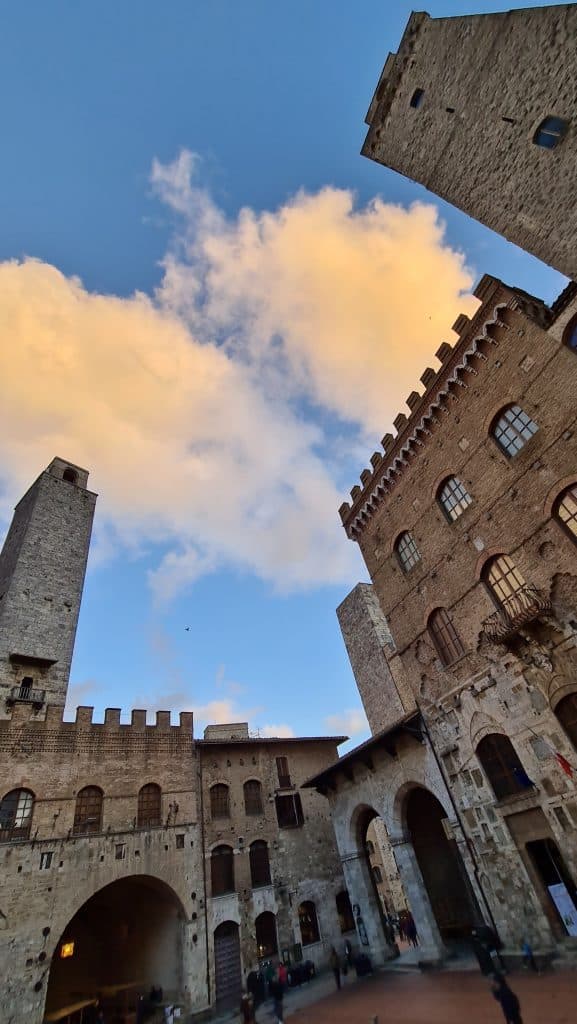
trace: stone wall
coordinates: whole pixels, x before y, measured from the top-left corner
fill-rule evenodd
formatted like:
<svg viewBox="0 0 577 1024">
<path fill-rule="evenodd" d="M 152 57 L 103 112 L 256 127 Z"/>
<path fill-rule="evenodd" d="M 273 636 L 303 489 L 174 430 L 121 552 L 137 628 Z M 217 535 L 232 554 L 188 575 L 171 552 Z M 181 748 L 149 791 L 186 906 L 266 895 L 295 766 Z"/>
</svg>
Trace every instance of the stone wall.
<svg viewBox="0 0 577 1024">
<path fill-rule="evenodd" d="M 61 704 L 65 702 L 96 499 L 96 495 L 86 489 L 87 472 L 55 458 L 16 506 L 14 517 L 0 556 L 0 718 L 9 714 L 6 699 L 25 677 L 32 680 L 32 689 L 46 692 L 37 713 L 41 718 L 46 703 Z M 74 482 L 63 476 L 75 474 Z"/>
<path fill-rule="evenodd" d="M 527 842 L 548 839 L 556 843 L 574 880 L 577 876 L 577 796 L 575 779 L 561 772 L 556 752 L 575 765 L 576 751 L 555 712 L 561 698 L 577 691 L 577 539 L 555 518 L 555 501 L 567 486 L 577 483 L 577 355 L 563 344 L 564 330 L 577 308 L 573 285 L 550 312 L 541 303 L 486 276 L 475 292 L 483 303 L 471 321 L 462 316 L 457 320 L 458 344 L 440 348 L 441 370 L 424 373 L 425 394 L 408 396 L 410 415 L 397 417 L 398 438 L 384 438 L 386 454 L 373 462 L 374 472 L 352 491 L 353 505 L 340 509 L 349 535 L 358 540 L 405 673 L 428 725 L 476 858 L 491 911 L 506 945 L 515 952 L 527 934 L 539 949 L 564 948 L 558 917 L 527 850 Z M 533 785 L 498 800 L 477 754 L 478 743 L 489 734 L 507 736 Z M 483 578 L 486 561 L 501 553 L 511 557 L 530 589 L 520 617 L 512 624 L 495 603 Z M 539 428 L 513 459 L 502 452 L 491 433 L 496 415 L 510 403 L 518 403 Z M 459 657 L 443 658 L 429 628 L 431 612 L 444 607 L 463 649 Z M 439 486 L 452 474 L 462 482 L 472 500 L 456 521 L 449 521 L 438 500 Z M 413 535 L 420 557 L 410 571 L 402 571 L 395 545 L 403 530 Z M 488 632 L 488 620 L 499 623 L 501 641 Z"/>
<path fill-rule="evenodd" d="M 344 939 L 340 929 L 335 898 L 345 887 L 328 806 L 323 797 L 313 791 L 299 788 L 308 778 L 337 759 L 336 739 L 267 740 L 256 738 L 230 743 L 225 740 L 199 743 L 202 777 L 207 878 L 210 892 L 211 851 L 221 844 L 232 846 L 234 854 L 235 892 L 209 899 L 209 938 L 211 971 L 213 966 L 212 939 L 215 928 L 225 920 L 235 921 L 240 927 L 242 967 L 245 974 L 259 961 L 255 935 L 255 918 L 265 910 L 276 915 L 279 954 L 286 949 L 294 959 L 294 946 L 301 943 L 298 909 L 303 900 L 315 903 L 321 941 L 303 947 L 302 956 L 313 960 L 318 969 L 326 965 L 331 946 L 342 947 Z M 250 844 L 256 840 L 265 840 L 268 845 L 272 885 L 252 889 L 249 856 Z M 298 794 L 302 802 L 303 822 L 300 827 L 279 827 L 275 806 L 275 795 Z M 211 819 L 210 789 L 217 783 L 229 786 L 230 818 Z M 249 780 L 258 780 L 262 786 L 263 814 L 246 815 L 243 786 Z M 280 789 L 276 757 L 287 757 L 291 787 Z"/>
<path fill-rule="evenodd" d="M 145 711 L 133 712 L 132 725 L 120 725 L 120 711 L 109 708 L 104 724 L 92 722 L 92 708 L 78 708 L 76 722 L 62 722 L 62 707 L 49 707 L 45 721 L 34 720 L 28 705 L 16 705 L 11 719 L 0 722 L 0 795 L 20 786 L 34 792 L 35 801 L 29 841 L 0 844 L 0 921 L 3 955 L 0 968 L 0 1017 L 9 1024 L 25 1018 L 33 1024 L 42 1020 L 50 967 L 64 929 L 86 901 L 112 883 L 127 880 L 153 884 L 181 909 L 179 919 L 183 988 L 173 995 L 197 1010 L 207 1006 L 204 893 L 202 838 L 197 812 L 196 758 L 190 713 L 182 713 L 180 726 L 170 726 L 170 712 L 158 712 L 156 725 L 147 726 Z M 99 786 L 104 792 L 103 821 L 99 835 L 73 835 L 76 794 L 85 785 Z M 154 828 L 137 828 L 138 790 L 151 781 L 162 787 L 162 825 Z"/>
<path fill-rule="evenodd" d="M 577 32 L 577 5 L 568 4 L 482 15 L 434 19 L 423 13 L 412 13 L 397 54 L 388 57 L 367 116 L 369 128 L 362 154 L 409 177 L 573 279 L 577 274 L 574 240 L 577 234 L 577 215 L 573 194 L 573 172 L 577 156 L 574 81 L 577 74 L 577 56 L 574 43 Z M 540 122 L 552 115 L 565 119 L 570 125 L 566 139 L 554 149 L 541 148 L 532 141 Z M 423 90 L 419 106 L 410 105 L 416 90 Z"/>
</svg>

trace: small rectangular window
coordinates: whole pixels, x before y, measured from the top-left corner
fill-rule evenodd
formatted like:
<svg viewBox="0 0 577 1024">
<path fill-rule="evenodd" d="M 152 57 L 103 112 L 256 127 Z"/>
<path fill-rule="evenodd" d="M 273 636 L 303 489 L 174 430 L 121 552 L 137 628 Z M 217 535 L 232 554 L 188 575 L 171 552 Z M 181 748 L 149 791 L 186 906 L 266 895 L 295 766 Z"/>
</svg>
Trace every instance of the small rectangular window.
<svg viewBox="0 0 577 1024">
<path fill-rule="evenodd" d="M 185 838 L 184 834 L 177 834 L 176 837 L 176 848 L 179 849 L 183 849 L 184 847 L 185 842 Z"/>
<path fill-rule="evenodd" d="M 126 848 L 125 844 L 117 844 L 115 848 L 115 859 L 120 860 L 125 859 L 126 853 Z"/>
<path fill-rule="evenodd" d="M 280 789 L 291 788 L 291 781 L 287 757 L 277 757 L 276 761 L 279 784 Z"/>
<path fill-rule="evenodd" d="M 301 800 L 299 793 L 294 795 L 278 796 L 275 799 L 276 810 L 278 823 L 280 828 L 293 828 L 302 826 L 304 822 Z"/>
<path fill-rule="evenodd" d="M 50 868 L 52 863 L 53 856 L 53 852 L 47 851 L 40 854 L 40 868 L 41 870 Z"/>
</svg>

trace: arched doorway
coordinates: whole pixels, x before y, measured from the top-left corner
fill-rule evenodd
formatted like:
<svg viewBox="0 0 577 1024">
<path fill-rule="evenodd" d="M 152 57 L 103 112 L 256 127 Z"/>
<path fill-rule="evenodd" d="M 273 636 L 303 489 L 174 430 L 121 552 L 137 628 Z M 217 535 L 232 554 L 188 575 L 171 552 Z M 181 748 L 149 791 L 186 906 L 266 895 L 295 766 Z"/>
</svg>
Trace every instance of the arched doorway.
<svg viewBox="0 0 577 1024">
<path fill-rule="evenodd" d="M 385 938 L 388 944 L 393 944 L 395 940 L 394 931 L 391 926 L 391 919 L 407 906 L 404 892 L 386 828 L 384 822 L 373 808 L 367 807 L 359 813 L 357 824 L 357 842 L 364 855 L 365 868 L 369 881 L 370 890 L 373 894 Z"/>
<path fill-rule="evenodd" d="M 405 803 L 406 826 L 411 838 L 413 848 L 440 934 L 444 941 L 469 939 L 473 928 L 483 920 L 466 874 L 466 870 L 455 842 L 446 831 L 447 815 L 441 804 L 432 793 L 420 786 L 410 790 Z"/>
<path fill-rule="evenodd" d="M 237 1006 L 240 999 L 242 986 L 239 929 L 238 923 L 231 921 L 222 922 L 215 930 L 214 935 L 215 987 L 216 1004 L 219 1011 Z"/>
<path fill-rule="evenodd" d="M 109 884 L 92 896 L 74 915 L 62 934 L 53 955 L 47 991 L 46 1014 L 98 997 L 110 1019 L 130 1019 L 136 1008 L 139 994 L 147 994 L 153 986 L 161 987 L 166 999 L 180 1003 L 182 995 L 181 938 L 185 916 L 181 902 L 170 887 L 156 878 L 144 875 L 129 877 Z"/>
</svg>

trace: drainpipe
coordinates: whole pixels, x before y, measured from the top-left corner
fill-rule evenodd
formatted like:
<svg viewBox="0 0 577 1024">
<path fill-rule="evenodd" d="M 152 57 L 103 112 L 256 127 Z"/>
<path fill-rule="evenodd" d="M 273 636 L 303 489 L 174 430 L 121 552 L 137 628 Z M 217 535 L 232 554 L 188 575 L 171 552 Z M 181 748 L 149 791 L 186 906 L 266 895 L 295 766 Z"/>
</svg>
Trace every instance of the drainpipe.
<svg viewBox="0 0 577 1024">
<path fill-rule="evenodd" d="M 463 820 L 455 800 L 441 761 L 434 744 L 421 706 L 417 702 L 417 706 L 423 725 L 423 729 L 445 787 L 457 821 L 464 839 L 473 867 L 473 872 L 485 909 L 495 933 L 499 937 L 497 926 L 489 903 L 486 896 L 480 879 L 476 854 L 464 826 Z"/>
<path fill-rule="evenodd" d="M 200 802 L 200 813 L 201 835 L 204 906 L 205 934 L 206 987 L 207 993 L 208 1005 L 211 1006 L 210 966 L 209 957 L 208 920 L 208 906 L 207 887 L 206 868 L 205 845 L 204 801 L 203 796 L 202 761 L 202 749 L 198 753 L 198 768 L 197 777 L 199 782 Z"/>
</svg>

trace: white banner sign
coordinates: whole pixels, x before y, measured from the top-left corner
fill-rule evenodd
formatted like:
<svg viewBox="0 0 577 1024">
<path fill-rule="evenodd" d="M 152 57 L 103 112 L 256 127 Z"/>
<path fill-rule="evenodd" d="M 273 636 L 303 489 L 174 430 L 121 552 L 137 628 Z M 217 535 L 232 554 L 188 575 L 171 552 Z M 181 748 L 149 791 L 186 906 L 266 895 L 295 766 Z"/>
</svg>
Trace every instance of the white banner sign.
<svg viewBox="0 0 577 1024">
<path fill-rule="evenodd" d="M 563 883 L 558 883 L 547 888 L 561 917 L 567 931 L 570 936 L 577 937 L 577 909 L 566 887 Z"/>
</svg>

